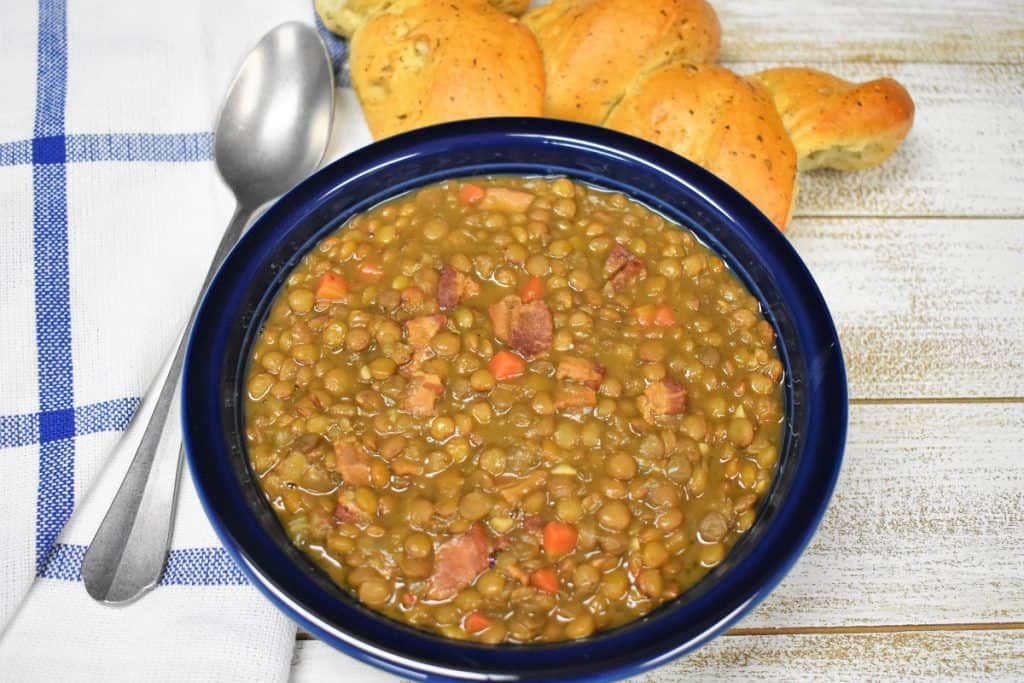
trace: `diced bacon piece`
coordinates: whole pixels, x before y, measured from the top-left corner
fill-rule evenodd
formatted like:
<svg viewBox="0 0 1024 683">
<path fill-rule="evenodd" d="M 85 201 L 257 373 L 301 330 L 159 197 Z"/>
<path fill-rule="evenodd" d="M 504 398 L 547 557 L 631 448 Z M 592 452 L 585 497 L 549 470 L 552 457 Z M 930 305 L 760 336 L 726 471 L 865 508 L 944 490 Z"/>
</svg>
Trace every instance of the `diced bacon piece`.
<svg viewBox="0 0 1024 683">
<path fill-rule="evenodd" d="M 612 286 L 616 291 L 620 291 L 630 286 L 639 280 L 643 280 L 647 274 L 647 269 L 643 262 L 635 260 L 628 263 L 614 275 L 611 277 L 610 282 Z"/>
<path fill-rule="evenodd" d="M 496 338 L 507 343 L 510 336 L 510 329 L 522 305 L 520 297 L 508 296 L 498 302 L 490 306 L 488 310 L 493 329 Z"/>
<path fill-rule="evenodd" d="M 534 301 L 524 305 L 519 296 L 509 295 L 490 307 L 489 314 L 496 337 L 525 358 L 530 359 L 550 349 L 553 336 L 553 322 L 550 310 L 543 301 Z"/>
<path fill-rule="evenodd" d="M 559 362 L 556 373 L 557 379 L 568 379 L 572 381 L 581 383 L 593 389 L 597 389 L 605 376 L 606 370 L 603 365 L 598 362 L 576 357 L 568 357 Z"/>
<path fill-rule="evenodd" d="M 667 378 L 654 383 L 646 389 L 643 396 L 638 399 L 638 405 L 647 422 L 654 423 L 659 416 L 679 414 L 685 412 L 687 393 L 685 388 L 678 380 Z"/>
<path fill-rule="evenodd" d="M 362 486 L 371 484 L 370 467 L 370 458 L 358 445 L 347 439 L 341 439 L 334 443 L 335 457 L 335 468 L 347 485 L 354 486 Z"/>
<path fill-rule="evenodd" d="M 433 338 L 442 328 L 446 322 L 446 316 L 442 314 L 436 314 L 414 318 L 405 322 L 404 326 L 408 342 L 413 348 L 418 350 L 425 349 Z"/>
<path fill-rule="evenodd" d="M 554 403 L 556 410 L 569 409 L 569 410 L 595 407 L 597 403 L 597 398 L 596 391 L 592 388 L 585 386 L 567 386 L 557 390 Z"/>
<path fill-rule="evenodd" d="M 539 514 L 525 516 L 522 523 L 523 529 L 529 533 L 537 536 L 539 541 L 546 523 Z"/>
<path fill-rule="evenodd" d="M 439 306 L 442 310 L 447 310 L 455 307 L 459 302 L 461 295 L 459 281 L 461 274 L 449 265 L 444 265 L 440 270 L 440 274 L 437 287 L 437 298 Z"/>
<path fill-rule="evenodd" d="M 443 310 L 448 310 L 458 305 L 464 297 L 474 296 L 480 292 L 480 286 L 471 278 L 461 273 L 451 266 L 446 264 L 441 268 L 437 288 L 437 298 L 439 307 Z"/>
<path fill-rule="evenodd" d="M 427 598 L 433 600 L 446 600 L 456 595 L 463 589 L 471 585 L 478 575 L 489 568 L 491 548 L 490 540 L 482 525 L 477 522 L 463 533 L 441 545 L 435 553 L 434 570 L 428 580 Z"/>
<path fill-rule="evenodd" d="M 421 372 L 414 372 L 407 386 L 401 401 L 401 407 L 415 417 L 427 417 L 434 414 L 435 406 L 437 400 L 444 390 L 444 386 L 440 377 L 433 374 Z"/>
<path fill-rule="evenodd" d="M 522 306 L 515 325 L 510 330 L 509 346 L 529 359 L 550 350 L 553 337 L 553 322 L 551 313 L 544 301 L 535 301 Z"/>
<path fill-rule="evenodd" d="M 604 273 L 606 277 L 610 277 L 616 273 L 630 261 L 634 258 L 633 254 L 623 246 L 616 244 L 611 250 L 606 258 L 604 269 Z"/>
<path fill-rule="evenodd" d="M 647 272 L 645 264 L 626 248 L 617 244 L 609 253 L 604 266 L 604 273 L 615 290 L 619 291 L 646 277 Z"/>
<path fill-rule="evenodd" d="M 333 514 L 336 519 L 341 522 L 359 525 L 365 524 L 370 521 L 370 517 L 361 509 L 356 505 L 354 497 L 354 491 L 350 489 L 342 489 L 339 493 L 336 507 Z"/>
<path fill-rule="evenodd" d="M 526 212 L 536 197 L 530 192 L 498 187 L 488 187 L 478 205 L 483 210 L 497 210 L 518 213 Z"/>
</svg>

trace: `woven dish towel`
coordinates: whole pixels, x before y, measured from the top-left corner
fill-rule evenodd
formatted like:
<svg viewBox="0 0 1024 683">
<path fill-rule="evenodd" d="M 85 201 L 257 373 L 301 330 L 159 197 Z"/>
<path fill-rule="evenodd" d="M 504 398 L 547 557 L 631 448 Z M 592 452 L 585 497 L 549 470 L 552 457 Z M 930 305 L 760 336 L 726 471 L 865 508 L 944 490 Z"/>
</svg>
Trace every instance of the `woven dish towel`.
<svg viewBox="0 0 1024 683">
<path fill-rule="evenodd" d="M 202 512 L 187 475 L 183 480 L 170 559 L 160 586 L 137 603 L 121 608 L 98 605 L 87 594 L 79 578 L 82 555 L 129 465 L 107 457 L 181 328 L 234 203 L 212 164 L 212 126 L 225 89 L 244 56 L 266 31 L 287 20 L 315 22 L 310 0 L 238 0 L 229 4 L 187 0 L 163 4 L 126 0 L 15 0 L 4 4 L 0 30 L 0 520 L 0 681 L 270 681 L 288 678 L 296 628 L 251 586 L 220 545 Z M 332 158 L 370 140 L 350 90 L 339 89 Z M 339 656 L 339 676 L 365 681 L 368 668 Z M 332 56 L 343 61 L 344 44 L 328 36 Z"/>
</svg>

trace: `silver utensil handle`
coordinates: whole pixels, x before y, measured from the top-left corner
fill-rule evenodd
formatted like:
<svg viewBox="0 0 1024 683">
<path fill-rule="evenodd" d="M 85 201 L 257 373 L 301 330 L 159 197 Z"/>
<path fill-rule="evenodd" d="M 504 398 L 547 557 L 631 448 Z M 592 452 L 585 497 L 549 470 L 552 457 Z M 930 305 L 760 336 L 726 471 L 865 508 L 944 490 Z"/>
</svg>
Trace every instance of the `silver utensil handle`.
<svg viewBox="0 0 1024 683">
<path fill-rule="evenodd" d="M 160 579 L 169 549 L 182 456 L 181 431 L 178 419 L 169 419 L 172 406 L 178 405 L 180 396 L 180 378 L 187 342 L 198 306 L 198 298 L 174 351 L 164 363 L 112 454 L 112 459 L 127 451 L 134 451 L 134 456 L 121 484 L 83 559 L 82 576 L 88 593 L 98 601 L 114 604 L 130 602 L 154 587 Z M 200 300 L 222 262 L 244 229 L 254 210 L 238 205 L 231 219 L 213 258 L 199 294 Z"/>
</svg>

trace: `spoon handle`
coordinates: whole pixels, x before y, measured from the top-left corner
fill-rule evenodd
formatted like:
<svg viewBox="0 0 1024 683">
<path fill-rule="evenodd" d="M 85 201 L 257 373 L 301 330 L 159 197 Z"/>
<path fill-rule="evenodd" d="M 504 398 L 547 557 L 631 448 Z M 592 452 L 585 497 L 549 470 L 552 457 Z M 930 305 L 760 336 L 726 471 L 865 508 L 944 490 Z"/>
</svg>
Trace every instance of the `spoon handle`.
<svg viewBox="0 0 1024 683">
<path fill-rule="evenodd" d="M 179 419 L 169 419 L 171 407 L 179 404 L 180 378 L 188 338 L 198 305 L 198 299 L 173 353 L 167 358 L 143 399 L 129 426 L 116 445 L 110 459 L 114 463 L 134 450 L 134 455 L 123 480 L 83 559 L 81 572 L 86 589 L 95 600 L 111 604 L 129 603 L 154 587 L 160 579 L 169 549 L 182 457 L 181 428 Z M 241 235 L 254 210 L 238 205 L 219 244 L 199 294 L 200 299 L 229 251 Z"/>
</svg>

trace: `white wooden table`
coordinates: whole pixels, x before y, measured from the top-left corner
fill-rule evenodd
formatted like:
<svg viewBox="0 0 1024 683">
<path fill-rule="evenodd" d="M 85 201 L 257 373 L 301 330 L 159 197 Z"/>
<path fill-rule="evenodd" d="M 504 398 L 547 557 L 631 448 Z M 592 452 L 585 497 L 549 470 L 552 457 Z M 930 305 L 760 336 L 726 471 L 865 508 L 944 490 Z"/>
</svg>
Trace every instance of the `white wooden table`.
<svg viewBox="0 0 1024 683">
<path fill-rule="evenodd" d="M 838 325 L 848 366 L 851 406 L 845 465 L 830 510 L 805 555 L 776 591 L 736 628 L 695 653 L 637 679 L 645 681 L 975 679 L 1024 680 L 1024 2 L 856 0 L 804 1 L 713 0 L 723 25 L 723 61 L 742 73 L 773 65 L 812 65 L 858 81 L 889 74 L 907 86 L 917 106 L 916 122 L 905 145 L 881 168 L 857 174 L 821 173 L 802 177 L 797 213 L 788 234 L 818 280 Z M 300 635 L 293 668 L 294 681 L 336 680 L 345 656 Z M 364 681 L 390 678 L 366 667 Z"/>
</svg>

